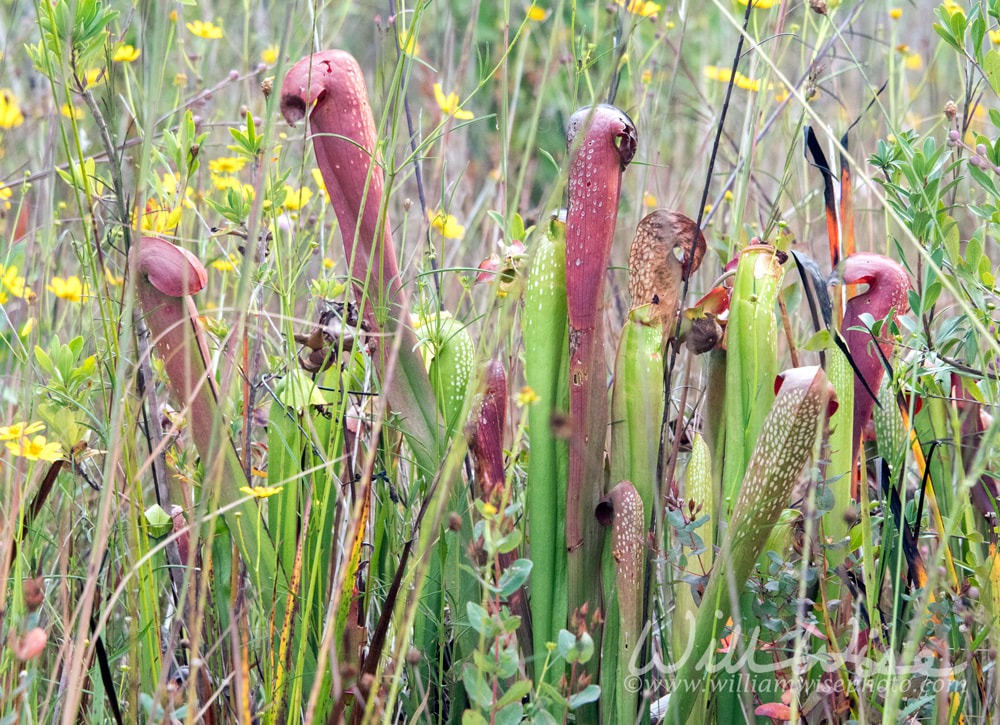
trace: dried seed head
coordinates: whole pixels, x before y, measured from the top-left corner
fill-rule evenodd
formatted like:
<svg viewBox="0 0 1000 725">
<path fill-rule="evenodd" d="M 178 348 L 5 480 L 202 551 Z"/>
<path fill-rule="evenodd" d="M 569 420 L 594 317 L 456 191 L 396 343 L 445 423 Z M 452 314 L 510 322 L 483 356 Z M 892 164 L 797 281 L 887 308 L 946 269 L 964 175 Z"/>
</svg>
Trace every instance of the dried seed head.
<svg viewBox="0 0 1000 725">
<path fill-rule="evenodd" d="M 827 5 L 826 0 L 809 0 L 809 6 L 812 11 L 820 15 L 827 15 Z"/>
<path fill-rule="evenodd" d="M 957 105 L 952 99 L 946 102 L 944 109 L 944 114 L 949 121 L 954 121 L 957 116 Z"/>
<path fill-rule="evenodd" d="M 270 95 L 273 89 L 274 80 L 274 76 L 270 76 L 265 78 L 261 81 L 260 86 L 262 92 L 265 98 L 269 98 Z"/>
</svg>

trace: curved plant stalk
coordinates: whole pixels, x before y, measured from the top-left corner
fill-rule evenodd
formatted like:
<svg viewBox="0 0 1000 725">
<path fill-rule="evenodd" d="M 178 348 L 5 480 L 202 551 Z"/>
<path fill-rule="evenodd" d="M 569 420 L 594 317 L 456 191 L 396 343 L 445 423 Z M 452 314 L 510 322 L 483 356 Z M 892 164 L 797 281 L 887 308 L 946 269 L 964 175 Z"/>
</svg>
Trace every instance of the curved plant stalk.
<svg viewBox="0 0 1000 725">
<path fill-rule="evenodd" d="M 133 254 L 137 294 L 155 346 L 161 358 L 174 394 L 188 410 L 189 429 L 204 466 L 206 492 L 217 489 L 219 506 L 228 506 L 245 497 L 239 487 L 249 485 L 236 452 L 224 429 L 213 377 L 208 369 L 208 349 L 198 327 L 197 312 L 190 296 L 200 290 L 206 283 L 206 270 L 193 254 L 167 241 L 153 237 L 142 237 Z M 276 568 L 275 551 L 255 501 L 247 500 L 226 512 L 223 517 L 261 593 L 269 591 L 276 585 L 282 590 L 284 574 Z"/>
<path fill-rule="evenodd" d="M 443 444 L 429 378 L 415 346 L 417 341 L 408 321 L 389 222 L 383 206 L 384 176 L 376 151 L 377 135 L 362 72 L 355 59 L 346 51 L 334 50 L 314 54 L 299 61 L 287 74 L 282 87 L 281 112 L 291 124 L 309 115 L 316 158 L 344 239 L 345 254 L 355 285 L 355 295 L 364 308 L 364 316 L 372 330 L 383 332 L 387 340 L 401 336 L 395 375 L 383 382 L 390 409 L 406 421 L 402 428 L 424 475 L 429 477 L 439 466 L 438 450 Z M 386 345 L 379 345 L 384 365 Z"/>
<path fill-rule="evenodd" d="M 528 408 L 529 454 L 527 468 L 526 506 L 530 555 L 533 564 L 530 579 L 530 604 L 536 673 L 546 658 L 546 643 L 557 641 L 558 632 L 567 624 L 566 480 L 568 467 L 568 447 L 566 441 L 553 433 L 553 416 L 564 416 L 568 409 L 568 333 L 565 273 L 565 224 L 552 220 L 538 246 L 528 277 L 522 321 L 525 383 L 537 399 Z M 551 667 L 554 683 L 562 676 L 561 659 Z"/>
<path fill-rule="evenodd" d="M 600 542 L 593 513 L 603 490 L 607 407 L 606 363 L 603 340 L 603 316 L 606 273 L 617 217 L 622 173 L 637 151 L 637 132 L 631 119 L 621 110 L 605 104 L 580 109 L 571 117 L 567 131 L 568 145 L 573 152 L 569 180 L 565 262 L 569 328 L 571 438 L 566 507 L 566 543 L 569 560 L 569 605 L 571 612 L 589 603 L 591 612 L 596 610 L 599 582 L 589 571 L 600 554 Z"/>
<path fill-rule="evenodd" d="M 629 291 L 633 308 L 649 304 L 651 308 L 648 318 L 658 323 L 666 335 L 673 335 L 685 269 L 691 274 L 699 268 L 707 248 L 706 239 L 693 220 L 677 212 L 660 209 L 652 212 L 639 222 L 630 250 L 629 261 Z"/>
<path fill-rule="evenodd" d="M 674 725 L 686 723 L 700 695 L 707 673 L 703 668 L 709 662 L 729 616 L 739 626 L 740 612 L 733 608 L 789 497 L 799 474 L 811 455 L 821 426 L 837 406 L 833 387 L 820 367 L 804 367 L 784 371 L 775 382 L 776 396 L 754 450 L 717 559 L 698 610 L 690 651 L 685 651 L 674 684 L 665 722 Z"/>
<path fill-rule="evenodd" d="M 777 373 L 777 331 L 774 311 L 784 274 L 775 249 L 769 245 L 752 244 L 740 253 L 730 304 L 729 321 L 727 325 L 726 412 L 725 464 L 723 479 L 723 508 L 728 511 L 734 503 L 739 486 L 743 481 L 752 452 L 774 398 L 773 382 Z"/>
<path fill-rule="evenodd" d="M 638 713 L 639 689 L 625 684 L 630 672 L 629 666 L 638 648 L 644 610 L 644 576 L 646 528 L 645 521 L 649 514 L 645 509 L 642 498 L 632 483 L 626 480 L 618 483 L 598 505 L 594 515 L 601 525 L 610 527 L 610 554 L 613 564 L 617 618 L 617 638 L 604 637 L 601 661 L 602 674 L 601 681 L 605 722 L 634 723 Z M 606 693 L 612 693 L 610 699 Z"/>
</svg>

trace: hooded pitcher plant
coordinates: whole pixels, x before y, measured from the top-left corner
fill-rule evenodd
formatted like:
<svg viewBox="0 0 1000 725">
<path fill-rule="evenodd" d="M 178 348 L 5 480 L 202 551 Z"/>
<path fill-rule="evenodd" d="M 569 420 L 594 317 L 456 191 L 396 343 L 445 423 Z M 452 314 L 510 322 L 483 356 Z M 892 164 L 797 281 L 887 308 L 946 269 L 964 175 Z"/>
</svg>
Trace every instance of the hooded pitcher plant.
<svg viewBox="0 0 1000 725">
<path fill-rule="evenodd" d="M 857 369 L 854 384 L 853 460 L 857 461 L 860 450 L 862 432 L 871 420 L 876 403 L 872 393 L 879 390 L 884 372 L 882 357 L 890 358 L 893 350 L 889 329 L 884 325 L 876 338 L 872 336 L 860 316 L 867 313 L 877 322 L 892 314 L 892 321 L 909 310 L 908 293 L 910 286 L 909 276 L 900 264 L 882 255 L 860 252 L 849 257 L 843 262 L 843 282 L 848 285 L 867 284 L 869 289 L 848 300 L 842 325 L 842 333 Z M 881 353 L 873 347 L 873 339 L 881 349 Z"/>
<path fill-rule="evenodd" d="M 167 241 L 154 237 L 142 237 L 134 252 L 133 268 L 136 275 L 136 290 L 153 343 L 163 362 L 172 390 L 183 406 L 190 407 L 188 417 L 191 434 L 206 471 L 206 485 L 218 485 L 219 507 L 228 507 L 244 497 L 239 488 L 249 485 L 239 458 L 222 425 L 214 379 L 208 367 L 208 349 L 197 322 L 197 311 L 191 296 L 201 290 L 206 282 L 206 269 L 193 254 Z M 224 512 L 225 521 L 249 569 L 256 572 L 258 585 L 272 588 L 276 571 L 275 551 L 256 505 L 251 499 Z"/>
<path fill-rule="evenodd" d="M 678 660 L 678 668 L 665 722 L 674 725 L 686 723 L 694 710 L 706 678 L 711 676 L 705 667 L 716 648 L 729 616 L 738 626 L 741 616 L 731 605 L 742 592 L 779 516 L 787 504 L 796 480 L 812 453 L 822 426 L 837 407 L 834 390 L 822 369 L 816 366 L 790 369 L 778 376 L 774 384 L 776 395 L 752 454 L 724 539 L 697 612 L 693 632 L 689 632 L 688 647 L 674 655 Z"/>
<path fill-rule="evenodd" d="M 605 443 L 608 401 L 602 323 L 606 274 L 617 217 L 622 175 L 637 149 L 637 132 L 631 119 L 622 110 L 605 104 L 579 109 L 569 120 L 566 139 L 573 155 L 570 163 L 565 262 L 569 325 L 570 399 L 571 434 L 566 506 L 566 544 L 569 560 L 569 606 L 571 611 L 589 602 L 592 612 L 597 601 L 590 601 L 597 592 L 596 580 L 585 571 L 597 557 L 601 543 L 593 513 L 603 491 Z"/>
<path fill-rule="evenodd" d="M 641 646 L 640 639 L 644 609 L 643 598 L 647 527 L 643 499 L 630 481 L 620 481 L 600 502 L 595 511 L 595 517 L 602 526 L 610 526 L 609 550 L 611 556 L 616 599 L 617 621 L 606 625 L 609 632 L 616 631 L 617 641 L 613 642 L 605 635 L 601 680 L 605 722 L 635 723 L 638 712 L 639 689 L 626 684 L 637 648 Z"/>
<path fill-rule="evenodd" d="M 526 499 L 530 556 L 533 562 L 530 584 L 530 601 L 535 669 L 540 672 L 548 642 L 555 642 L 559 631 L 567 624 L 566 483 L 568 464 L 568 446 L 553 430 L 553 419 L 565 415 L 568 409 L 568 328 L 565 265 L 565 224 L 552 220 L 536 249 L 527 283 L 522 321 L 525 382 L 536 398 L 527 410 L 529 448 Z M 554 681 L 558 682 L 562 672 L 560 659 L 553 666 Z"/>
<path fill-rule="evenodd" d="M 412 329 L 408 327 L 403 292 L 388 218 L 383 207 L 384 177 L 376 149 L 377 135 L 362 72 L 355 58 L 345 51 L 335 50 L 316 53 L 299 61 L 286 76 L 282 87 L 281 110 L 285 119 L 294 124 L 308 115 L 317 161 L 343 236 L 345 255 L 354 283 L 355 295 L 364 308 L 364 316 L 371 329 L 385 334 L 379 348 L 383 364 L 387 358 L 384 342 L 401 336 L 397 369 L 389 380 L 383 380 L 390 409 L 407 420 L 404 429 L 421 470 L 429 477 L 437 468 L 436 452 L 441 443 L 430 381 L 416 348 L 417 341 Z"/>
</svg>

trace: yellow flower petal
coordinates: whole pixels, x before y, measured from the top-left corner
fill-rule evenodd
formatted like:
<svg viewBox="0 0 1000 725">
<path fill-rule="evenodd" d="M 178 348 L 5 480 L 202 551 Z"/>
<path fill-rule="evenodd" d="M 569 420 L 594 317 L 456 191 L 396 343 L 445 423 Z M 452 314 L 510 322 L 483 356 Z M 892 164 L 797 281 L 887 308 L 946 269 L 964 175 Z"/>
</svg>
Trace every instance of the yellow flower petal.
<svg viewBox="0 0 1000 725">
<path fill-rule="evenodd" d="M 541 8 L 534 4 L 533 3 L 527 12 L 527 19 L 538 22 L 544 21 L 547 17 L 548 13 L 545 9 Z"/>
<path fill-rule="evenodd" d="M 0 89 L 0 128 L 12 128 L 21 125 L 24 121 L 24 117 L 19 107 L 18 101 L 16 97 L 10 89 Z"/>
<path fill-rule="evenodd" d="M 141 51 L 135 48 L 131 45 L 120 45 L 117 49 L 112 59 L 115 62 L 133 62 L 139 58 Z"/>
<path fill-rule="evenodd" d="M 457 239 L 463 239 L 465 232 L 465 227 L 459 224 L 455 216 L 446 214 L 442 211 L 435 212 L 429 211 L 428 216 L 432 226 L 442 232 L 444 238 Z"/>
<path fill-rule="evenodd" d="M 18 440 L 29 435 L 44 429 L 44 423 L 37 421 L 30 424 L 23 422 L 5 427 L 0 427 L 0 441 Z"/>
<path fill-rule="evenodd" d="M 205 39 L 219 39 L 223 37 L 223 31 L 221 27 L 216 26 L 210 22 L 197 21 L 186 23 L 186 27 L 192 34 Z"/>
<path fill-rule="evenodd" d="M 246 160 L 239 157 L 220 157 L 220 158 L 209 161 L 209 168 L 212 173 L 221 174 L 225 173 L 229 174 L 236 173 L 244 167 Z"/>
<path fill-rule="evenodd" d="M 263 62 L 269 65 L 273 64 L 276 62 L 279 49 L 277 46 L 270 46 L 261 52 L 261 58 Z"/>
<path fill-rule="evenodd" d="M 446 97 L 440 83 L 435 83 L 433 88 L 436 101 L 442 112 L 459 120 L 468 120 L 474 118 L 474 115 L 470 112 L 459 109 L 459 97 L 454 93 L 449 93 Z"/>
<path fill-rule="evenodd" d="M 36 436 L 31 441 L 26 438 L 16 441 L 10 441 L 6 443 L 7 448 L 16 456 L 24 457 L 29 460 L 40 460 L 52 462 L 59 460 L 63 457 L 60 444 L 56 442 L 48 443 L 44 436 Z"/>
<path fill-rule="evenodd" d="M 71 276 L 65 279 L 58 277 L 53 277 L 51 282 L 46 289 L 60 298 L 76 303 L 80 303 L 85 292 L 85 288 L 78 277 Z"/>
</svg>

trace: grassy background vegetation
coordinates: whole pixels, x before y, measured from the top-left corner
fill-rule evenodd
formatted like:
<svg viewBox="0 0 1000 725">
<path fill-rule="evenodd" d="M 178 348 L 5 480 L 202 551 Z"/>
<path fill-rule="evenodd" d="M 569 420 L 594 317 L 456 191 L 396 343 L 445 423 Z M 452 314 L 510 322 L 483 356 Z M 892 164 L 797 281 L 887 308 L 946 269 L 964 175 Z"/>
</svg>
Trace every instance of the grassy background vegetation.
<svg viewBox="0 0 1000 725">
<path fill-rule="evenodd" d="M 376 444 L 380 417 L 376 365 L 356 354 L 342 375 L 352 395 L 322 397 L 335 422 L 325 450 L 292 450 L 289 479 L 276 478 L 273 405 L 294 405 L 299 333 L 309 333 L 327 299 L 342 295 L 348 264 L 303 124 L 291 128 L 277 110 L 282 80 L 289 67 L 310 52 L 334 47 L 351 51 L 365 73 L 386 173 L 388 213 L 412 309 L 445 309 L 469 330 L 478 360 L 501 359 L 508 374 L 507 477 L 522 500 L 526 452 L 522 348 L 516 312 L 537 232 L 522 241 L 513 232 L 538 227 L 565 203 L 566 122 L 579 106 L 613 100 L 638 127 L 639 150 L 624 178 L 610 272 L 607 334 L 614 343 L 629 311 L 626 277 L 629 242 L 638 220 L 657 207 L 703 217 L 710 252 L 690 285 L 689 304 L 707 292 L 735 251 L 754 237 L 804 250 L 830 272 L 821 175 L 803 154 L 803 127 L 812 126 L 831 160 L 849 127 L 857 250 L 885 253 L 907 264 L 922 308 L 901 331 L 909 393 L 946 396 L 950 371 L 969 376 L 985 409 L 996 402 L 995 366 L 996 163 L 998 60 L 987 55 L 1000 39 L 990 4 L 777 1 L 752 11 L 712 175 L 708 168 L 745 8 L 727 0 L 702 3 L 556 2 L 296 3 L 250 2 L 106 3 L 116 14 L 70 44 L 41 46 L 46 19 L 87 3 L 0 0 L 0 430 L 6 445 L 0 453 L 0 618 L 7 644 L 0 656 L 0 716 L 6 722 L 107 721 L 114 700 L 128 722 L 186 718 L 310 720 L 329 709 L 360 664 L 340 661 L 322 678 L 299 677 L 344 629 L 348 615 L 335 607 L 361 582 L 363 634 L 371 634 L 429 485 L 413 472 L 392 422 Z M 203 542 L 220 524 L 200 486 L 204 473 L 162 366 L 142 337 L 126 252 L 142 233 L 158 233 L 194 253 L 207 266 L 207 286 L 195 297 L 221 383 L 224 423 L 251 478 L 245 496 L 275 522 L 297 507 L 306 559 L 297 633 L 285 636 L 271 614 L 283 593 L 238 567 L 227 535 Z M 992 464 L 992 423 L 969 471 L 952 455 L 939 475 L 955 501 L 946 518 L 958 536 L 958 581 L 935 614 L 936 635 L 953 663 L 996 645 L 999 586 L 984 526 L 963 505 L 975 478 Z M 368 716 L 437 722 L 447 711 L 451 679 L 445 662 L 464 650 L 423 651 L 427 671 L 404 657 L 411 646 L 406 621 L 418 610 L 404 588 L 376 685 L 385 689 Z M 814 333 L 799 279 L 789 274 L 779 355 L 815 365 L 819 355 L 803 348 Z M 669 413 L 698 427 L 705 416 L 703 362 L 682 352 Z M 920 706 L 852 704 L 835 718 L 955 720 L 954 700 L 931 693 Z M 203 565 L 186 579 L 171 562 L 172 505 L 182 509 Z M 986 722 L 996 702 L 995 649 L 978 660 L 968 719 Z M 979 12 L 986 30 L 977 52 L 964 25 L 962 53 L 932 28 Z M 493 253 L 519 270 L 510 286 L 477 279 L 477 267 Z M 372 480 L 372 513 L 361 522 L 361 566 L 353 556 L 359 480 Z M 470 561 L 420 542 L 417 568 L 438 555 L 459 581 Z M 893 642 L 927 646 L 926 632 L 891 623 Z M 668 649 L 672 596 L 656 599 L 663 650 Z M 934 586 L 943 555 L 933 535 L 925 547 Z M 889 514 L 877 505 L 863 525 L 869 543 Z M 980 143 L 989 165 L 978 175 L 966 165 Z M 466 616 L 463 601 L 440 607 L 453 625 Z M 947 437 L 960 444 L 961 425 L 946 409 Z M 777 568 L 771 583 L 787 595 L 789 569 Z M 662 680 L 650 682 L 644 707 L 664 693 Z M 681 546 L 661 530 L 658 555 Z M 258 234 L 267 234 L 266 254 L 249 254 Z M 298 502 L 279 495 L 281 485 L 304 492 Z M 933 224 L 906 214 L 925 206 Z M 689 454 L 681 449 L 676 477 L 680 480 Z M 941 183 L 917 199 L 928 178 Z M 921 478 L 910 460 L 909 488 Z"/>
</svg>

